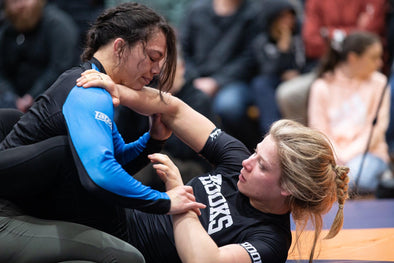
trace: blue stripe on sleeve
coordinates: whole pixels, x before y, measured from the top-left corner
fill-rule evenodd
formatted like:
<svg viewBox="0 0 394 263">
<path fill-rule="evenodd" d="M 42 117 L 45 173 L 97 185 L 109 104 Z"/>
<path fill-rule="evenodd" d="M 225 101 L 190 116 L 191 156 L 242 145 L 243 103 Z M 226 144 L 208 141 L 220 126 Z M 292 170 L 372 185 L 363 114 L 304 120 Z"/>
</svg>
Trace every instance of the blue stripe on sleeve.
<svg viewBox="0 0 394 263">
<path fill-rule="evenodd" d="M 113 108 L 112 99 L 108 92 L 100 88 L 91 88 L 87 89 L 75 86 L 70 93 L 63 107 L 63 113 L 66 120 L 71 140 L 81 162 L 86 170 L 87 174 L 96 185 L 105 190 L 127 198 L 148 200 L 169 199 L 168 194 L 151 189 L 129 175 L 115 159 L 115 153 L 114 144 L 123 157 L 124 161 L 134 158 L 138 155 L 139 151 L 144 149 L 144 145 L 149 138 L 145 135 L 142 140 L 134 145 L 126 146 L 122 146 L 123 140 L 119 134 L 113 121 Z M 140 148 L 131 150 L 134 147 Z"/>
</svg>

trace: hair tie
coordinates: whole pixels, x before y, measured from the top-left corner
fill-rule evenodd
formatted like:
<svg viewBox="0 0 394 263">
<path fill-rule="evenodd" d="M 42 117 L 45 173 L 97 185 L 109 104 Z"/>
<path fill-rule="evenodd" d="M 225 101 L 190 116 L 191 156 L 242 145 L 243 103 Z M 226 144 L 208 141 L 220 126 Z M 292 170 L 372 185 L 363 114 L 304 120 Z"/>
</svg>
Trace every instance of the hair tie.
<svg viewBox="0 0 394 263">
<path fill-rule="evenodd" d="M 345 208 L 344 207 L 344 205 L 343 204 L 339 204 L 338 208 L 341 209 Z"/>
<path fill-rule="evenodd" d="M 333 31 L 333 35 L 331 41 L 331 47 L 336 51 L 339 53 L 342 53 L 343 49 L 343 40 L 344 40 L 346 36 L 346 32 L 345 31 L 336 29 L 336 30 Z"/>
</svg>

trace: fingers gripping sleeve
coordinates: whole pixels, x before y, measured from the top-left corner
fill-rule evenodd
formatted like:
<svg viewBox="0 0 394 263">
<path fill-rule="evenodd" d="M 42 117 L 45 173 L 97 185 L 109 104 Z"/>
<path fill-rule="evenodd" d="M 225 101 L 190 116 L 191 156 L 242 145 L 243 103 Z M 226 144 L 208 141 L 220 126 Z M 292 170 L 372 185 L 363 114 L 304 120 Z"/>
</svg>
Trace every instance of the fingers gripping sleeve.
<svg viewBox="0 0 394 263">
<path fill-rule="evenodd" d="M 154 190 L 149 187 L 145 186 L 128 174 L 122 167 L 115 157 L 115 149 L 123 149 L 133 153 L 125 159 L 132 159 L 145 148 L 136 142 L 134 150 L 130 150 L 129 146 L 120 146 L 125 142 L 119 140 L 120 137 L 113 122 L 113 109 L 112 100 L 110 96 L 105 90 L 96 88 L 85 89 L 78 87 L 74 87 L 70 93 L 63 107 L 63 113 L 65 117 L 68 129 L 70 142 L 76 164 L 81 182 L 86 189 L 90 192 L 116 204 L 131 208 L 139 209 L 146 212 L 163 213 L 168 213 L 170 206 L 170 200 L 167 194 Z M 146 144 L 147 139 L 146 137 L 140 142 Z"/>
</svg>

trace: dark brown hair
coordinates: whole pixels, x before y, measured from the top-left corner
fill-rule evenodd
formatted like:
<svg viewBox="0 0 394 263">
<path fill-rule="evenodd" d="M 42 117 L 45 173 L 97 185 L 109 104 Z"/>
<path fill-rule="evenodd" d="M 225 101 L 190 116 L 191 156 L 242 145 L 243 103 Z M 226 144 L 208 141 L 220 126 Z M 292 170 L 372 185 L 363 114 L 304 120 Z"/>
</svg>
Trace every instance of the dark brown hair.
<svg viewBox="0 0 394 263">
<path fill-rule="evenodd" d="M 159 90 L 169 90 L 173 83 L 176 67 L 176 58 L 177 54 L 175 33 L 171 26 L 168 24 L 164 18 L 151 9 L 141 4 L 128 2 L 106 10 L 100 15 L 88 31 L 86 41 L 86 46 L 81 56 L 82 61 L 86 61 L 91 59 L 96 51 L 101 47 L 105 45 L 110 41 L 118 37 L 124 39 L 130 47 L 141 41 L 145 45 L 153 34 L 159 30 L 164 34 L 166 38 L 167 52 L 164 64 L 157 80 Z"/>
<path fill-rule="evenodd" d="M 380 38 L 373 33 L 364 31 L 354 31 L 344 38 L 342 42 L 331 41 L 330 47 L 325 55 L 322 59 L 320 65 L 318 73 L 318 77 L 321 77 L 327 72 L 333 71 L 338 64 L 342 62 L 346 61 L 348 54 L 352 52 L 360 55 L 365 52 L 366 49 L 372 45 L 380 42 Z"/>
</svg>

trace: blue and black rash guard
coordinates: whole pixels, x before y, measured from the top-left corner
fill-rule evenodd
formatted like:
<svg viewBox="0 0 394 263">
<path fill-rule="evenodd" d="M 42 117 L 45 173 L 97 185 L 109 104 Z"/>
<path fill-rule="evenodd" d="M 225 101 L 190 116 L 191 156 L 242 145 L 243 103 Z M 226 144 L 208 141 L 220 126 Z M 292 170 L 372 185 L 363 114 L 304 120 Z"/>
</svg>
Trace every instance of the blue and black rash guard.
<svg viewBox="0 0 394 263">
<path fill-rule="evenodd" d="M 152 139 L 148 132 L 143 135 L 135 142 L 126 144 L 119 133 L 113 120 L 114 110 L 110 94 L 101 88 L 92 88 L 86 89 L 76 86 L 76 80 L 84 70 L 93 68 L 101 72 L 105 72 L 99 61 L 93 58 L 91 61 L 83 63 L 80 67 L 73 68 L 63 73 L 49 89 L 39 97 L 31 108 L 18 122 L 4 140 L 0 144 L 0 151 L 20 146 L 34 144 L 58 136 L 67 136 L 70 144 L 74 162 L 70 163 L 70 168 L 78 171 L 78 179 L 73 181 L 77 184 L 69 186 L 60 199 L 68 199 L 70 195 L 77 193 L 73 204 L 64 204 L 62 215 L 53 217 L 57 219 L 70 220 L 96 227 L 100 229 L 100 226 L 94 223 L 95 217 L 99 217 L 100 209 L 102 214 L 106 214 L 105 207 L 110 208 L 117 206 L 127 207 L 141 210 L 150 213 L 167 213 L 170 208 L 170 200 L 168 195 L 145 186 L 135 179 L 124 169 L 134 162 L 141 165 L 140 160 L 149 153 L 160 151 L 162 143 Z M 146 157 L 144 161 L 146 165 L 149 161 Z M 64 189 L 68 186 L 59 186 Z M 64 179 L 69 182 L 74 180 Z M 75 219 L 81 216 L 81 220 Z M 84 220 L 84 216 L 90 219 Z"/>
<path fill-rule="evenodd" d="M 152 189 L 142 184 L 127 173 L 122 166 L 135 159 L 145 148 L 150 137 L 148 131 L 135 142 L 129 144 L 125 144 L 113 120 L 114 111 L 111 97 L 108 92 L 100 88 L 93 88 L 87 89 L 75 86 L 69 93 L 62 110 L 67 126 L 72 147 L 72 151 L 76 157 L 76 163 L 82 183 L 89 191 L 114 201 L 123 206 L 137 208 L 148 212 L 165 213 L 169 211 L 169 198 L 167 194 Z M 92 68 L 99 71 L 99 69 L 92 63 Z"/>
</svg>

